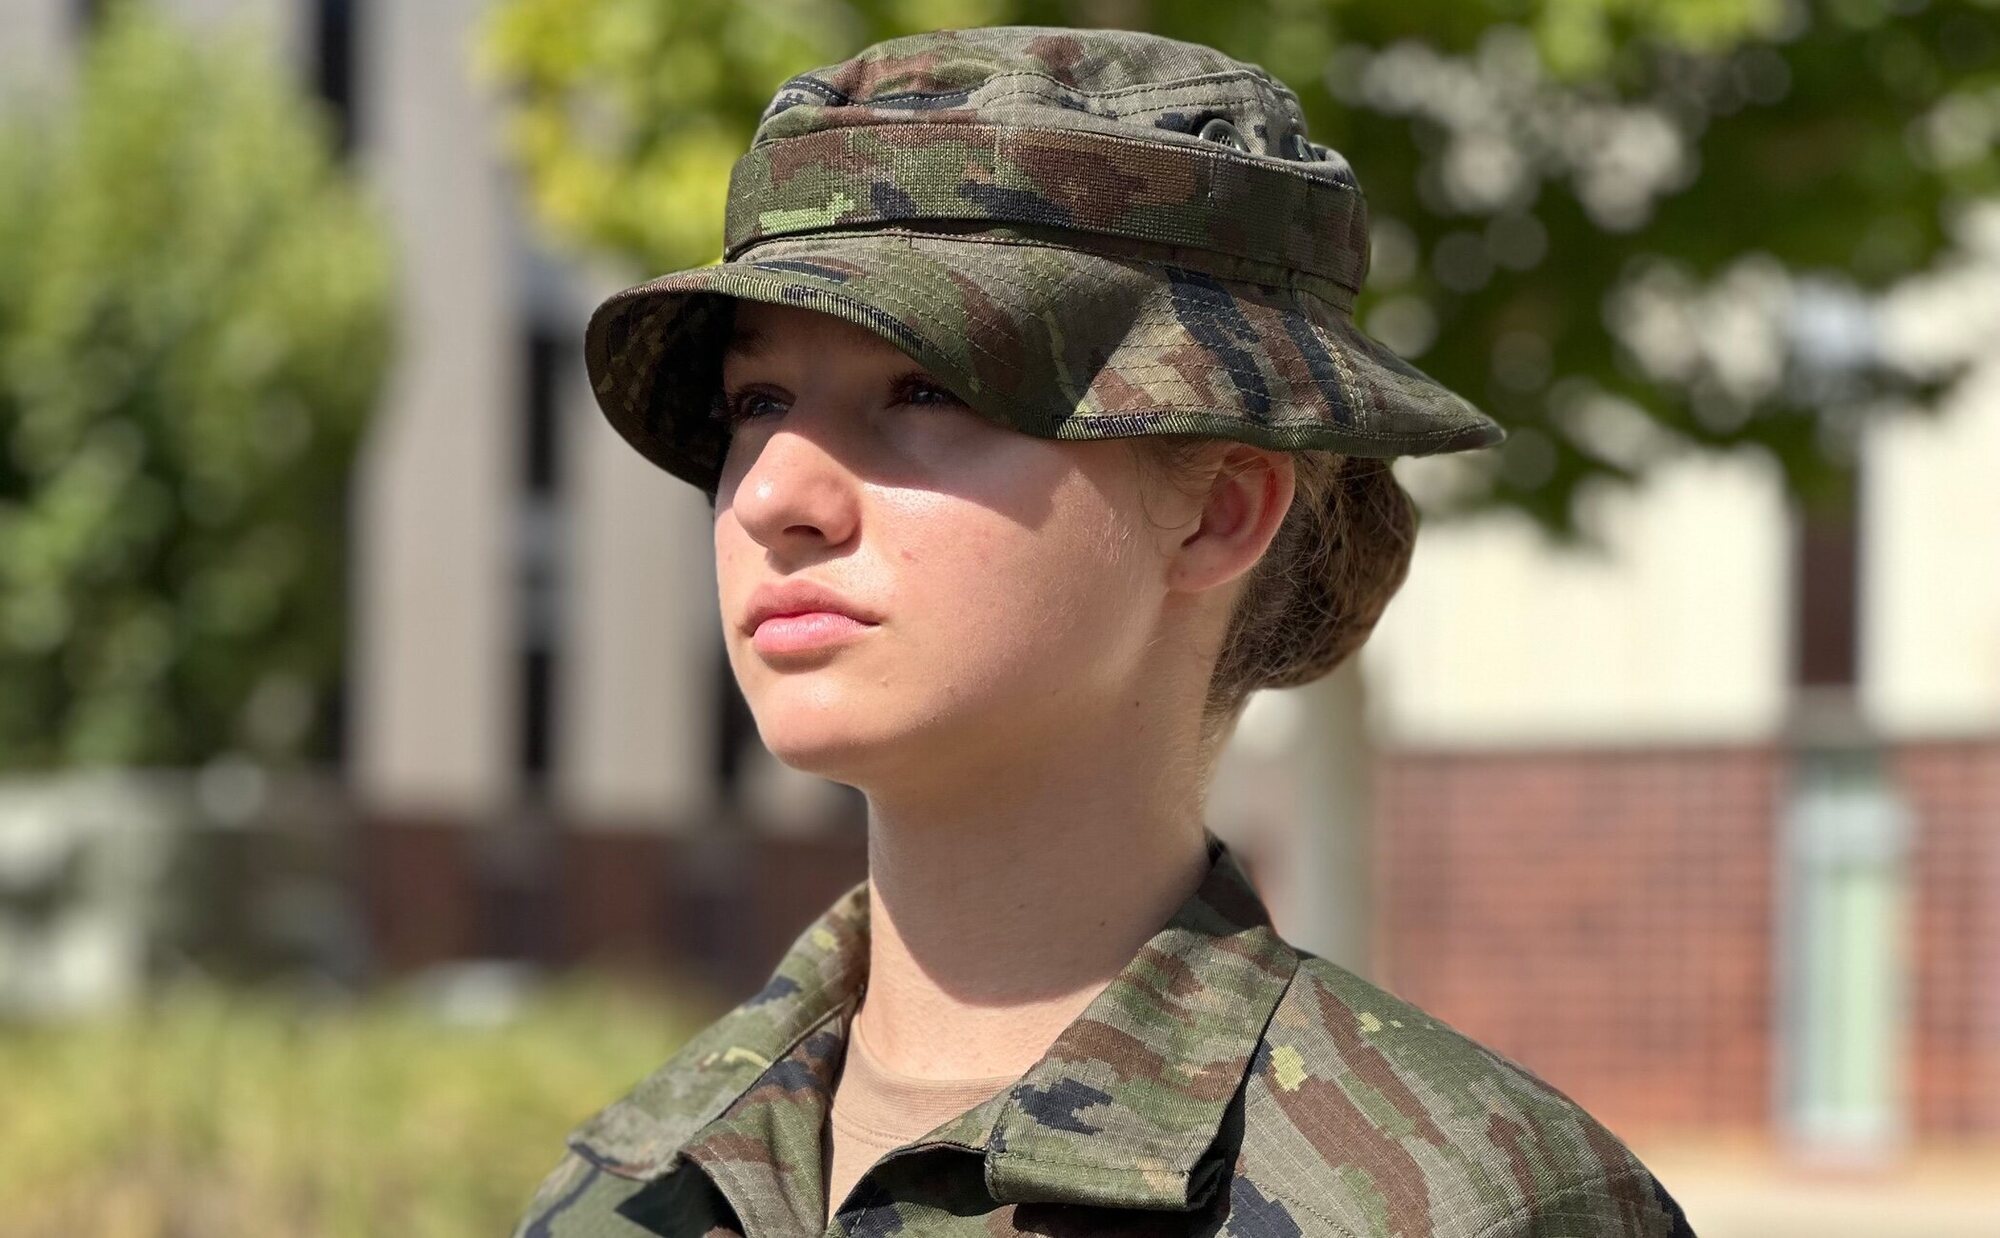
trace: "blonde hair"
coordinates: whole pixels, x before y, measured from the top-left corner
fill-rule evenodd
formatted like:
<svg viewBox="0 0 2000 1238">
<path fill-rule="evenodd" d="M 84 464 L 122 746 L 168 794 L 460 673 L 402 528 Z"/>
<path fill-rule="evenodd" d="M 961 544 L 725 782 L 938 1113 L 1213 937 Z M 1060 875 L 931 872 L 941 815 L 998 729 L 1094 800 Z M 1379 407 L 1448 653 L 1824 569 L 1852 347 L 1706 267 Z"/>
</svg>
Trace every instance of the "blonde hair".
<svg viewBox="0 0 2000 1238">
<path fill-rule="evenodd" d="M 1201 712 L 1204 765 L 1212 765 L 1253 691 L 1298 686 L 1325 676 L 1361 647 L 1407 575 L 1420 516 L 1386 460 L 1346 456 L 1321 449 L 1294 451 L 1294 498 L 1268 548 L 1251 571 L 1234 605 Z M 1201 466 L 1217 440 L 1190 436 L 1141 436 L 1131 439 L 1142 466 L 1183 489 L 1206 482 Z"/>
</svg>

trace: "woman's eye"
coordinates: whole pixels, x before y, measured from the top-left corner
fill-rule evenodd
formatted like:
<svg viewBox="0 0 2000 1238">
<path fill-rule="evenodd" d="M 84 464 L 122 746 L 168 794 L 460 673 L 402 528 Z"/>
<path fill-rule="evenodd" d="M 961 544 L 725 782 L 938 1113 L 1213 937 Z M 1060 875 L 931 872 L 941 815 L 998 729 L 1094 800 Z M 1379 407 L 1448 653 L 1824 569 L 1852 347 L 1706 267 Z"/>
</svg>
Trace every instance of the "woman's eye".
<svg viewBox="0 0 2000 1238">
<path fill-rule="evenodd" d="M 724 392 L 713 417 L 731 428 L 763 413 L 762 402 L 769 402 L 782 408 L 768 393 L 758 390 L 748 390 L 736 392 Z"/>
<path fill-rule="evenodd" d="M 949 390 L 930 380 L 911 375 L 900 379 L 897 384 L 896 397 L 900 403 L 959 405 L 964 402 Z"/>
<path fill-rule="evenodd" d="M 711 418 L 732 429 L 745 422 L 757 419 L 769 412 L 782 412 L 787 406 L 784 401 L 763 390 L 754 388 L 735 391 L 721 390 L 710 414 Z M 949 406 L 963 406 L 963 401 L 951 391 L 932 380 L 912 374 L 897 379 L 892 385 L 892 402 L 898 404 Z"/>
</svg>

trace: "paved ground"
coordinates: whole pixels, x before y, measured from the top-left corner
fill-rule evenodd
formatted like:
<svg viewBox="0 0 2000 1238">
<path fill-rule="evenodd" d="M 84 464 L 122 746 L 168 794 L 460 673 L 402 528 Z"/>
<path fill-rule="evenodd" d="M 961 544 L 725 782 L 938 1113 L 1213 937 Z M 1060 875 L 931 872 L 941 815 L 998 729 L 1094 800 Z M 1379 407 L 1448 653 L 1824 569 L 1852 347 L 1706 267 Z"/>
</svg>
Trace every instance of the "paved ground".
<svg viewBox="0 0 2000 1238">
<path fill-rule="evenodd" d="M 1917 1150 L 1896 1161 L 1878 1166 L 1814 1165 L 1787 1158 L 1760 1144 L 1719 1142 L 1700 1145 L 1647 1143 L 1627 1141 L 1684 1207 L 1698 1238 L 2000 1238 L 2000 1144 L 1977 1149 Z"/>
</svg>

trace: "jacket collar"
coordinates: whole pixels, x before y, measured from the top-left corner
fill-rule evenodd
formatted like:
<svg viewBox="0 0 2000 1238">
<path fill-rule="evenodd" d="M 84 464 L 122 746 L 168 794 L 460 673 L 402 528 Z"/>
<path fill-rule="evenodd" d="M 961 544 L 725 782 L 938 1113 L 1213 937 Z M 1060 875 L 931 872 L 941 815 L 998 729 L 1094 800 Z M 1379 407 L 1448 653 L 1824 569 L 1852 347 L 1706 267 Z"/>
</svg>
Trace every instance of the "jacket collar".
<svg viewBox="0 0 2000 1238">
<path fill-rule="evenodd" d="M 1261 1042 L 1265 1026 L 1299 964 L 1299 954 L 1275 934 L 1263 903 L 1227 845 L 1211 830 L 1204 831 L 1212 867 L 1202 883 L 1017 1083 L 917 1142 L 955 1145 L 983 1154 L 986 1185 L 998 1202 L 1067 1202 L 1131 1208 L 1188 1210 L 1199 1205 L 1211 1181 L 1201 1164 Z M 848 1014 L 866 976 L 868 950 L 867 882 L 851 888 L 799 936 L 761 991 L 699 1034 L 645 1082 L 571 1134 L 571 1146 L 608 1172 L 642 1180 L 663 1176 L 679 1166 L 684 1151 L 724 1129 L 758 1098 L 807 1097 L 824 1113 L 827 1070 L 814 1064 L 844 1048 Z"/>
</svg>

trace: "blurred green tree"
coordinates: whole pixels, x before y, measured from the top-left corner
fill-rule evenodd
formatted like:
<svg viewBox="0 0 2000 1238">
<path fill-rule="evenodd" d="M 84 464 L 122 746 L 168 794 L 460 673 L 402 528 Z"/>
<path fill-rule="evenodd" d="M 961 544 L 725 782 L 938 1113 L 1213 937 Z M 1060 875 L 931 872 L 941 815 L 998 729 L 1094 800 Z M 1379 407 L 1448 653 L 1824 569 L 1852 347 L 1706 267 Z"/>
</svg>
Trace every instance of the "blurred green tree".
<svg viewBox="0 0 2000 1238">
<path fill-rule="evenodd" d="M 334 163 L 331 120 L 246 41 L 203 47 L 140 4 L 113 4 L 100 21 L 65 106 L 12 111 L 0 129 L 0 716 L 0 768 L 49 768 L 72 764 L 189 764 L 229 751 L 272 763 L 321 753 L 329 740 L 325 704 L 338 674 L 343 622 L 343 490 L 351 459 L 390 354 L 391 256 L 379 218 Z"/>
<path fill-rule="evenodd" d="M 1972 204 L 1994 196 L 2000 121 L 2000 5 L 1992 0 L 1260 0 L 1223 5 L 1197 0 L 503 0 L 490 11 L 479 65 L 512 99 L 508 132 L 540 215 L 565 243 L 615 255 L 647 275 L 716 258 L 729 168 L 778 82 L 879 39 L 934 28 L 1013 23 L 1136 28 L 1206 43 L 1268 69 L 1298 89 L 1315 137 L 1348 156 L 1368 193 L 1376 239 L 1370 284 L 1356 311 L 1367 328 L 1505 422 L 1513 433 L 1503 450 L 1447 460 L 1456 475 L 1442 508 L 1519 508 L 1560 536 L 1577 533 L 1578 500 L 1595 484 L 1628 482 L 1672 453 L 1749 446 L 1771 453 L 1801 499 L 1836 500 L 1848 488 L 1856 427 L 1877 409 L 1932 402 L 1962 370 L 1962 360 L 1904 365 L 1879 346 L 1878 295 L 1914 274 L 1955 260 L 1953 228 Z"/>
</svg>

